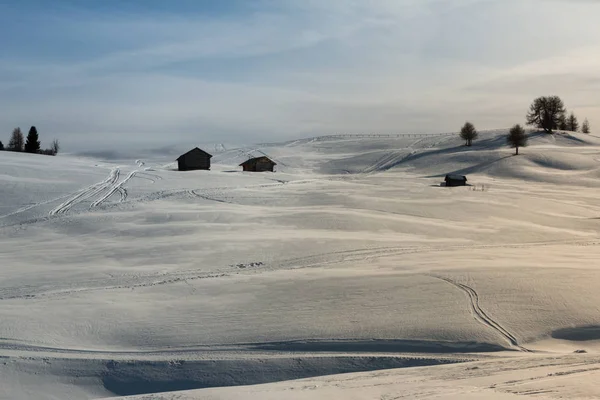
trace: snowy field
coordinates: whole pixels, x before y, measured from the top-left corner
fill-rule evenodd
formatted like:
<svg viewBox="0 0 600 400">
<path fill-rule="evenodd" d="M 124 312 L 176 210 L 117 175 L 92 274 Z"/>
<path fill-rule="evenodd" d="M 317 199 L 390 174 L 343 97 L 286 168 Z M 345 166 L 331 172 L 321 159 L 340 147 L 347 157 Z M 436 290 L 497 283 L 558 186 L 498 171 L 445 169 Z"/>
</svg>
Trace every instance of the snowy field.
<svg viewBox="0 0 600 400">
<path fill-rule="evenodd" d="M 140 154 L 130 159 L 104 159 L 71 155 L 53 157 L 0 152 L 0 399 L 85 399 L 130 396 L 140 399 L 434 399 L 600 398 L 600 137 L 580 134 L 530 134 L 530 144 L 517 158 L 505 144 L 505 131 L 484 132 L 470 149 L 455 135 L 326 137 L 232 149 L 221 148 L 214 154 L 212 171 L 177 172 L 173 157 Z M 249 157 L 267 154 L 278 163 L 276 173 L 242 173 L 238 164 Z M 444 174 L 453 172 L 468 175 L 470 187 L 441 188 Z"/>
</svg>

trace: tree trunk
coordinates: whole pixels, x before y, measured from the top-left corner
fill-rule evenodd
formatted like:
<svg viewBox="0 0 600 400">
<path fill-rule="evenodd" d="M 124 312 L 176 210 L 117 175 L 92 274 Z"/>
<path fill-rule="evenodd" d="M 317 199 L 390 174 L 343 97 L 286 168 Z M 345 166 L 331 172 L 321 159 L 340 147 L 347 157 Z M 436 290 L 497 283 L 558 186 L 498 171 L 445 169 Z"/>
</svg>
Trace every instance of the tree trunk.
<svg viewBox="0 0 600 400">
<path fill-rule="evenodd" d="M 517 145 L 516 150 L 516 155 L 520 154 L 519 153 L 519 148 Z"/>
</svg>

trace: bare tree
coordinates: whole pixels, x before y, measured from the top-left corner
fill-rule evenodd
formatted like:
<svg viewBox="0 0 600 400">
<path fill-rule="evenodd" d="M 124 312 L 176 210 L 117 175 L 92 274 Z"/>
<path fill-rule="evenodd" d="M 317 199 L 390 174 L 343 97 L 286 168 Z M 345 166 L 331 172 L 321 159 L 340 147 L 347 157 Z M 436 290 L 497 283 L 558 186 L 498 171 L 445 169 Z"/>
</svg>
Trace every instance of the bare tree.
<svg viewBox="0 0 600 400">
<path fill-rule="evenodd" d="M 590 125 L 588 119 L 586 118 L 583 123 L 581 128 L 581 132 L 587 134 L 591 133 L 590 132 Z"/>
<path fill-rule="evenodd" d="M 523 128 L 518 124 L 511 128 L 507 137 L 507 142 L 509 146 L 516 149 L 515 155 L 519 155 L 519 147 L 527 147 L 527 137 Z"/>
<path fill-rule="evenodd" d="M 464 126 L 461 129 L 460 133 L 460 137 L 466 142 L 465 144 L 466 146 L 470 146 L 472 145 L 472 141 L 478 138 L 478 133 L 476 130 L 474 125 L 470 122 L 466 122 Z"/>
<path fill-rule="evenodd" d="M 59 154 L 58 153 L 60 149 L 60 145 L 58 140 L 56 139 L 54 139 L 51 144 L 51 150 L 53 155 Z"/>
<path fill-rule="evenodd" d="M 19 127 L 18 127 L 13 130 L 8 146 L 8 150 L 20 152 L 23 151 L 24 145 L 24 137 L 22 132 Z"/>
<path fill-rule="evenodd" d="M 566 121 L 567 129 L 568 130 L 573 132 L 577 132 L 579 128 L 579 124 L 577 119 L 574 113 L 572 111 Z"/>
<path fill-rule="evenodd" d="M 526 117 L 527 119 L 527 124 L 542 129 L 548 133 L 552 133 L 553 129 L 558 129 L 560 123 L 566 112 L 563 101 L 557 96 L 550 96 L 548 97 L 540 97 L 534 100 Z"/>
</svg>

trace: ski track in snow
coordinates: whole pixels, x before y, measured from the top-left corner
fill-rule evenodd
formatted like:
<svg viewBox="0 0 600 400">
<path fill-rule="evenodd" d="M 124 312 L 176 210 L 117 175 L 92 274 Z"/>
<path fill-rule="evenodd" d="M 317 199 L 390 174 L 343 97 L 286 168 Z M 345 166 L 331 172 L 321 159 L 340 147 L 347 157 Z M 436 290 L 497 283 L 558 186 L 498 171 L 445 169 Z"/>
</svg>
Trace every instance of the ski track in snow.
<svg viewBox="0 0 600 400">
<path fill-rule="evenodd" d="M 120 182 L 112 186 L 105 195 L 91 204 L 90 208 L 95 208 L 101 204 L 109 198 L 115 193 L 121 190 L 126 183 L 136 175 L 140 171 L 136 170 L 130 173 L 127 177 Z M 126 194 L 125 197 L 126 199 Z"/>
<path fill-rule="evenodd" d="M 41 206 L 53 203 L 68 197 L 71 195 L 67 194 L 56 198 L 41 202 L 34 203 L 23 207 L 19 209 L 4 215 L 0 216 L 0 219 L 2 219 L 10 217 L 27 211 L 39 206 Z"/>
<path fill-rule="evenodd" d="M 78 204 L 87 199 L 95 197 L 113 185 L 117 182 L 120 174 L 120 168 L 113 168 L 105 180 L 87 187 L 81 190 L 65 202 L 61 204 L 49 213 L 51 216 L 65 213 L 77 204 Z"/>
<path fill-rule="evenodd" d="M 206 200 L 229 204 L 235 204 L 228 201 L 208 196 L 208 195 L 200 193 L 196 190 L 189 190 L 188 193 L 192 195 Z"/>
<path fill-rule="evenodd" d="M 127 190 L 124 188 L 120 187 L 119 186 L 118 191 L 120 195 L 120 202 L 124 202 L 127 198 L 128 194 Z"/>
<path fill-rule="evenodd" d="M 523 396 L 528 395 L 534 395 L 553 392 L 553 390 L 542 390 L 538 389 L 518 390 L 520 386 L 534 383 L 555 381 L 557 377 L 567 377 L 575 375 L 588 374 L 600 370 L 600 367 L 592 367 L 599 364 L 593 361 L 591 362 L 576 363 L 568 366 L 574 369 L 552 373 L 548 373 L 525 379 L 512 380 L 495 384 L 490 387 L 505 392 Z"/>
<path fill-rule="evenodd" d="M 106 179 L 98 183 L 89 186 L 77 192 L 66 201 L 62 203 L 51 211 L 48 215 L 52 216 L 65 213 L 69 211 L 76 205 L 86 200 L 91 199 L 100 195 L 106 191 L 102 196 L 91 204 L 90 208 L 97 207 L 107 200 L 117 192 L 120 196 L 119 202 L 124 202 L 128 196 L 128 191 L 123 187 L 128 181 L 137 176 L 142 179 L 146 179 L 154 183 L 158 180 L 163 180 L 161 176 L 154 174 L 135 170 L 128 174 L 123 180 L 119 182 L 120 172 L 120 168 L 117 167 L 112 169 Z M 64 198 L 68 196 L 63 196 L 46 202 L 38 203 L 22 208 L 12 213 L 0 217 L 0 219 L 26 211 L 37 206 L 50 203 Z M 136 160 L 137 167 L 142 167 L 146 164 L 140 160 Z"/>
<path fill-rule="evenodd" d="M 68 287 L 57 287 L 40 290 L 36 287 L 29 287 L 27 292 L 23 292 L 23 287 L 12 287 L 0 288 L 0 301 L 19 299 L 33 299 L 63 297 L 76 293 L 144 288 L 162 285 L 169 285 L 204 279 L 226 278 L 237 274 L 258 274 L 274 270 L 288 270 L 332 266 L 343 263 L 372 260 L 417 253 L 434 252 L 445 252 L 452 250 L 460 249 L 461 246 L 441 246 L 436 248 L 422 247 L 393 247 L 367 248 L 318 254 L 302 257 L 291 258 L 270 263 L 260 262 L 253 262 L 257 267 L 232 270 L 232 265 L 224 265 L 210 273 L 201 269 L 176 271 L 176 272 L 127 275 L 104 279 L 70 282 Z M 497 331 L 504 337 L 516 348 L 525 352 L 531 352 L 524 347 L 519 345 L 515 336 L 508 331 L 492 318 L 479 306 L 479 295 L 475 290 L 467 286 L 437 275 L 428 275 L 437 279 L 441 279 L 463 291 L 468 295 L 474 316 L 483 324 Z M 545 242 L 498 245 L 464 246 L 462 248 L 477 249 L 506 248 L 522 248 L 563 244 L 580 245 L 598 245 L 598 242 L 564 242 Z M 238 262 L 233 265 L 249 263 Z M 214 201 L 218 200 L 207 198 Z"/>
<path fill-rule="evenodd" d="M 379 160 L 374 164 L 364 170 L 363 173 L 368 174 L 376 172 L 380 172 L 389 169 L 388 167 L 399 163 L 403 160 L 409 157 L 415 153 L 414 149 L 407 154 L 404 152 L 394 152 L 385 156 Z"/>
<path fill-rule="evenodd" d="M 283 261 L 284 264 L 292 266 L 296 268 L 304 268 L 351 261 L 364 261 L 381 258 L 410 254 L 456 251 L 470 249 L 468 250 L 481 249 L 511 249 L 562 245 L 585 246 L 593 246 L 600 245 L 600 240 L 594 240 L 575 241 L 563 240 L 557 241 L 518 243 L 509 243 L 493 245 L 459 245 L 435 246 L 389 247 L 367 248 L 330 252 L 294 258 Z"/>
<path fill-rule="evenodd" d="M 441 139 L 436 141 L 429 145 L 420 146 L 420 144 L 433 138 L 430 136 L 426 136 L 419 139 L 412 143 L 406 148 L 399 151 L 395 151 L 381 158 L 374 164 L 363 170 L 361 173 L 368 174 L 385 171 L 390 169 L 408 159 L 417 153 L 418 150 L 423 149 L 427 149 L 436 147 L 445 141 L 449 140 L 454 136 L 448 135 L 438 135 Z"/>
<path fill-rule="evenodd" d="M 225 191 L 231 191 L 237 189 L 253 189 L 277 187 L 284 185 L 291 184 L 305 184 L 310 183 L 315 181 L 313 180 L 308 180 L 288 181 L 277 179 L 273 179 L 268 178 L 276 183 L 267 183 L 254 185 L 242 186 L 237 188 L 231 187 L 219 187 L 196 189 L 190 189 L 183 191 L 185 193 L 189 195 L 201 198 L 206 200 L 230 204 L 237 204 L 237 203 L 223 199 L 218 198 L 209 196 L 207 193 L 211 193 Z"/>
<path fill-rule="evenodd" d="M 492 317 L 484 310 L 481 307 L 479 303 L 479 295 L 476 290 L 467 285 L 455 281 L 449 278 L 433 275 L 430 276 L 442 280 L 459 289 L 462 291 L 468 296 L 469 300 L 470 309 L 475 318 L 481 323 L 496 331 L 506 339 L 512 346 L 521 351 L 526 352 L 531 352 L 530 350 L 524 347 L 519 344 L 517 338 Z"/>
<path fill-rule="evenodd" d="M 159 275 L 119 277 L 105 280 L 76 282 L 81 285 L 89 285 L 76 288 L 60 288 L 50 289 L 44 292 L 18 293 L 23 288 L 10 288 L 0 289 L 0 300 L 29 299 L 50 298 L 63 297 L 78 293 L 118 290 L 132 290 L 138 288 L 145 288 L 162 285 L 181 283 L 202 279 L 221 278 L 229 275 L 225 273 L 201 273 L 190 271 Z M 129 278 L 129 283 L 123 281 Z"/>
<path fill-rule="evenodd" d="M 147 168 L 143 171 L 145 172 L 138 172 L 137 177 L 141 177 L 142 176 L 147 177 L 155 183 L 156 181 L 164 179 L 159 175 L 146 172 L 149 171 L 153 171 L 152 169 L 148 168 Z"/>
</svg>

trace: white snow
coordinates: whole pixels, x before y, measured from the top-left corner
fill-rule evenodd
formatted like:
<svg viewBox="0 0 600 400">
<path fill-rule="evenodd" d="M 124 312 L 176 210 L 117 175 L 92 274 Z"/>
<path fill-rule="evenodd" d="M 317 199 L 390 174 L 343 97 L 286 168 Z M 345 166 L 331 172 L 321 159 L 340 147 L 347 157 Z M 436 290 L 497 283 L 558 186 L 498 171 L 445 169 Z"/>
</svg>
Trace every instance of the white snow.
<svg viewBox="0 0 600 400">
<path fill-rule="evenodd" d="M 530 145 L 517 158 L 505 144 L 506 131 L 489 131 L 467 149 L 456 135 L 332 136 L 237 148 L 220 146 L 211 171 L 177 172 L 172 160 L 152 154 L 114 161 L 71 156 L 53 157 L 0 152 L 0 399 L 76 399 L 136 395 L 151 399 L 318 398 L 442 398 L 447 399 L 536 397 L 541 399 L 599 397 L 600 345 L 600 195 L 600 137 L 578 134 L 530 134 Z M 277 162 L 276 173 L 242 173 L 238 165 L 248 157 L 266 154 Z M 455 188 L 439 187 L 445 173 L 467 174 L 471 186 Z"/>
</svg>

